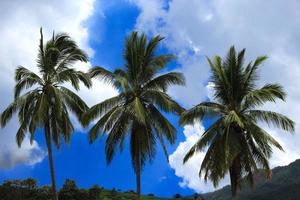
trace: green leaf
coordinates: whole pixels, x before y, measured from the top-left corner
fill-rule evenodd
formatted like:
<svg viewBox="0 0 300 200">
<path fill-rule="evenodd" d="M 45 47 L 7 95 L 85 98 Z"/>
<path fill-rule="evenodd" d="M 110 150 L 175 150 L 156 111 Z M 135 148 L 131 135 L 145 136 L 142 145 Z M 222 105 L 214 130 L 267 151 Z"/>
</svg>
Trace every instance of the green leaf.
<svg viewBox="0 0 300 200">
<path fill-rule="evenodd" d="M 295 130 L 295 123 L 290 119 L 284 115 L 275 112 L 262 110 L 251 110 L 247 112 L 251 118 L 255 120 L 259 120 L 263 122 L 265 122 L 269 125 L 271 124 L 277 127 L 290 132 L 294 132 Z"/>
<path fill-rule="evenodd" d="M 237 124 L 240 128 L 244 128 L 244 124 L 243 121 L 238 115 L 235 111 L 230 111 L 224 118 L 224 122 L 227 127 L 231 126 L 233 124 Z"/>
</svg>

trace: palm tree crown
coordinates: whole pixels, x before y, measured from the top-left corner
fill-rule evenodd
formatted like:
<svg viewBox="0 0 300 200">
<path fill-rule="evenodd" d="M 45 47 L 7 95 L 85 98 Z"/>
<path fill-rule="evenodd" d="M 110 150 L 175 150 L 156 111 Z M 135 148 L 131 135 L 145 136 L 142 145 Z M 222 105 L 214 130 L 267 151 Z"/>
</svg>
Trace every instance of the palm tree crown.
<svg viewBox="0 0 300 200">
<path fill-rule="evenodd" d="M 15 78 L 16 82 L 15 89 L 15 97 L 14 102 L 9 105 L 1 115 L 1 125 L 5 126 L 15 112 L 18 112 L 20 127 L 17 133 L 16 137 L 18 145 L 20 146 L 25 136 L 26 131 L 29 131 L 33 140 L 37 128 L 49 122 L 54 143 L 59 147 L 59 140 L 61 136 L 68 142 L 71 134 L 74 130 L 69 118 L 68 110 L 70 110 L 79 116 L 87 109 L 87 105 L 72 91 L 61 85 L 69 81 L 75 89 L 79 89 L 79 82 L 82 81 L 88 87 L 92 86 L 88 75 L 82 72 L 75 70 L 69 66 L 76 61 L 87 61 L 87 57 L 85 53 L 79 49 L 74 41 L 66 34 L 61 34 L 53 35 L 53 38 L 44 45 L 42 31 L 41 36 L 37 65 L 40 73 L 37 74 L 24 67 L 20 66 L 16 69 Z M 28 90 L 24 94 L 20 95 L 24 89 Z"/>
<path fill-rule="evenodd" d="M 258 125 L 258 122 L 265 122 L 269 125 L 274 125 L 286 131 L 294 132 L 294 122 L 285 116 L 275 112 L 258 109 L 257 108 L 268 102 L 274 102 L 279 99 L 284 101 L 286 95 L 281 86 L 277 84 L 267 84 L 258 89 L 255 82 L 258 78 L 258 70 L 260 66 L 266 58 L 265 56 L 259 57 L 254 61 L 244 67 L 244 60 L 245 48 L 237 54 L 233 46 L 230 50 L 224 62 L 218 55 L 212 60 L 208 59 L 212 75 L 210 80 L 213 86 L 214 92 L 214 101 L 201 103 L 183 113 L 180 119 L 180 124 L 192 124 L 197 119 L 201 120 L 205 117 L 214 117 L 215 121 L 203 134 L 197 143 L 189 150 L 184 159 L 184 163 L 193 156 L 195 152 L 203 150 L 208 146 L 205 157 L 201 165 L 199 175 L 203 174 L 205 180 L 211 179 L 215 186 L 216 186 L 229 170 L 233 198 L 235 198 L 237 187 L 240 186 L 241 177 L 246 176 L 250 184 L 253 185 L 253 174 L 259 167 L 263 168 L 267 177 L 270 177 L 271 172 L 268 160 L 271 155 L 273 146 L 283 150 L 279 143 L 267 132 Z"/>
<path fill-rule="evenodd" d="M 37 128 L 45 128 L 45 133 L 48 149 L 51 151 L 51 137 L 55 145 L 59 147 L 61 137 L 67 142 L 69 142 L 71 133 L 73 132 L 73 126 L 69 117 L 69 111 L 71 111 L 79 117 L 81 117 L 82 113 L 88 108 L 84 101 L 72 91 L 62 85 L 64 83 L 70 82 L 73 87 L 77 90 L 79 89 L 79 83 L 83 82 L 87 87 L 91 87 L 91 81 L 88 75 L 82 72 L 76 70 L 70 67 L 76 61 L 87 62 L 87 56 L 83 51 L 79 49 L 75 42 L 66 34 L 53 34 L 53 37 L 44 45 L 43 40 L 42 29 L 40 30 L 41 36 L 37 64 L 39 71 L 39 75 L 20 65 L 16 70 L 15 75 L 16 86 L 15 84 L 15 96 L 14 100 L 4 111 L 1 116 L 1 127 L 5 126 L 14 113 L 18 113 L 20 126 L 17 132 L 16 137 L 17 144 L 20 146 L 27 132 L 30 132 L 31 143 L 33 141 Z M 52 153 L 48 152 L 50 156 L 52 160 Z"/>
<path fill-rule="evenodd" d="M 86 125 L 94 119 L 101 117 L 91 128 L 89 138 L 92 143 L 98 136 L 100 130 L 102 134 L 108 132 L 105 149 L 107 162 L 111 162 L 117 146 L 122 150 L 126 136 L 130 135 L 130 146 L 133 168 L 137 176 L 137 192 L 140 193 L 139 182 L 140 171 L 147 160 L 151 161 L 155 154 L 155 144 L 158 139 L 167 155 L 164 139 L 167 139 L 172 145 L 175 141 L 176 135 L 176 128 L 162 115 L 161 111 L 179 114 L 184 109 L 172 99 L 166 92 L 168 86 L 173 84 L 184 85 L 184 78 L 181 73 L 173 72 L 162 74 L 158 74 L 161 70 L 165 68 L 167 63 L 175 57 L 172 55 L 155 55 L 158 45 L 163 38 L 159 36 L 154 37 L 148 42 L 144 34 L 139 35 L 135 31 L 126 39 L 124 55 L 125 65 L 124 69 L 117 69 L 112 72 L 106 70 L 100 67 L 96 67 L 91 70 L 91 76 L 100 78 L 112 84 L 119 91 L 119 95 L 106 100 L 90 108 L 83 118 Z"/>
</svg>

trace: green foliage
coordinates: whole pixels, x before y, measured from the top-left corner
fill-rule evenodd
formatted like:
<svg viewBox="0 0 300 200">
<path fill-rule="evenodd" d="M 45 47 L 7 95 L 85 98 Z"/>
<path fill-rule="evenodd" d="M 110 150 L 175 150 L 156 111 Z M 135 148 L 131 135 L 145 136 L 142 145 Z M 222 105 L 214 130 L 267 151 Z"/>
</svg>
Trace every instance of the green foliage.
<svg viewBox="0 0 300 200">
<path fill-rule="evenodd" d="M 76 43 L 66 34 L 57 34 L 51 39 L 44 44 L 42 30 L 41 33 L 41 40 L 38 57 L 37 66 L 39 73 L 37 74 L 20 65 L 16 70 L 15 75 L 16 86 L 15 84 L 15 100 L 5 109 L 1 115 L 1 127 L 5 126 L 14 113 L 18 113 L 20 127 L 16 135 L 16 141 L 20 147 L 27 131 L 31 133 L 31 141 L 33 141 L 34 135 L 37 128 L 43 128 L 47 123 L 50 128 L 54 144 L 58 147 L 59 143 L 61 137 L 68 143 L 70 139 L 70 135 L 73 131 L 73 126 L 69 118 L 69 111 L 71 111 L 80 118 L 84 111 L 88 108 L 81 98 L 71 91 L 63 86 L 64 83 L 70 82 L 75 89 L 79 89 L 79 83 L 83 82 L 87 87 L 91 87 L 91 81 L 88 75 L 72 68 L 72 64 L 76 61 L 87 61 L 87 57 L 85 53 L 77 47 Z M 25 93 L 21 93 L 25 90 Z"/>
<path fill-rule="evenodd" d="M 159 36 L 153 37 L 148 41 L 144 33 L 140 35 L 134 31 L 126 40 L 124 54 L 125 66 L 112 72 L 100 67 L 94 67 L 90 72 L 90 77 L 96 77 L 107 82 L 115 87 L 119 91 L 119 95 L 106 100 L 93 106 L 86 112 L 82 118 L 83 124 L 87 126 L 91 122 L 97 119 L 98 121 L 94 124 L 89 133 L 89 139 L 92 144 L 99 136 L 108 133 L 105 150 L 107 163 L 110 163 L 118 147 L 122 150 L 125 138 L 129 137 L 132 162 L 133 168 L 138 177 L 145 163 L 152 160 L 155 154 L 156 146 L 156 140 L 158 140 L 162 146 L 167 156 L 167 152 L 165 144 L 165 139 L 173 145 L 176 138 L 176 129 L 161 112 L 162 111 L 169 113 L 179 114 L 185 110 L 166 93 L 168 86 L 173 85 L 184 85 L 185 81 L 183 75 L 176 72 L 160 73 L 165 68 L 167 63 L 175 57 L 172 55 L 156 55 L 156 51 L 160 42 L 163 38 Z"/>
<path fill-rule="evenodd" d="M 59 193 L 59 200 L 81 200 L 86 198 L 90 194 L 89 192 L 85 190 L 79 189 L 78 188 L 75 182 L 75 181 L 67 179 L 63 185 Z"/>
<path fill-rule="evenodd" d="M 33 179 L 29 178 L 24 180 L 20 180 L 4 181 L 3 183 L 0 187 L 0 195 L 1 199 L 6 200 L 50 200 L 52 196 L 51 189 L 51 188 L 47 186 L 41 187 L 37 187 L 37 182 Z"/>
<path fill-rule="evenodd" d="M 258 70 L 260 66 L 266 58 L 265 56 L 259 57 L 252 63 L 244 66 L 244 61 L 245 49 L 238 53 L 231 47 L 225 59 L 218 56 L 208 60 L 211 70 L 211 77 L 210 81 L 213 85 L 214 97 L 213 102 L 203 102 L 188 110 L 182 113 L 180 120 L 180 124 L 192 124 L 196 120 L 201 120 L 207 117 L 211 117 L 217 120 L 205 131 L 199 141 L 189 150 L 184 159 L 186 163 L 196 152 L 208 148 L 200 168 L 199 176 L 203 175 L 205 180 L 211 180 L 216 187 L 220 180 L 229 172 L 231 183 L 232 195 L 235 196 L 238 188 L 241 184 L 241 178 L 245 175 L 251 187 L 254 181 L 254 174 L 258 168 L 263 168 L 264 172 L 267 177 L 271 177 L 271 172 L 268 160 L 272 154 L 272 145 L 283 151 L 279 143 L 268 133 L 259 126 L 257 122 L 264 122 L 290 132 L 294 132 L 294 122 L 287 117 L 279 113 L 256 109 L 260 106 L 268 102 L 274 102 L 278 99 L 284 101 L 286 95 L 281 86 L 277 84 L 267 84 L 258 89 L 255 82 L 258 78 Z"/>
<path fill-rule="evenodd" d="M 1 127 L 5 126 L 15 113 L 18 113 L 18 117 L 20 126 L 16 134 L 16 141 L 19 147 L 20 147 L 25 137 L 26 133 L 30 133 L 30 141 L 33 142 L 37 128 L 44 128 L 47 145 L 53 184 L 53 192 L 55 197 L 55 183 L 52 160 L 52 141 L 58 149 L 62 139 L 68 144 L 74 128 L 71 122 L 69 114 L 70 111 L 80 119 L 82 115 L 88 108 L 84 101 L 72 91 L 64 87 L 64 83 L 70 83 L 76 91 L 79 89 L 79 83 L 81 82 L 87 87 L 91 87 L 91 81 L 89 75 L 76 70 L 71 66 L 77 61 L 87 62 L 87 56 L 68 35 L 63 33 L 53 34 L 52 38 L 45 43 L 43 41 L 43 34 L 41 28 L 40 32 L 41 36 L 37 62 L 38 74 L 22 66 L 18 67 L 15 72 L 15 90 L 14 101 L 2 112 L 0 123 Z"/>
<path fill-rule="evenodd" d="M 103 199 L 103 189 L 98 186 L 99 185 L 95 185 L 91 188 L 90 188 L 88 192 L 89 200 L 99 200 Z"/>
<path fill-rule="evenodd" d="M 136 193 L 132 192 L 121 192 L 114 189 L 112 190 L 107 190 L 96 185 L 88 189 L 82 189 L 77 187 L 75 181 L 67 179 L 59 192 L 59 200 L 105 200 L 103 199 L 112 200 L 132 200 L 136 198 Z M 0 187 L 0 194 L 1 200 L 51 200 L 52 194 L 51 187 L 47 186 L 38 187 L 34 179 L 28 179 L 21 181 L 22 180 L 4 181 Z M 167 199 L 150 196 L 142 196 L 142 200 L 167 200 Z"/>
<path fill-rule="evenodd" d="M 300 199 L 300 160 L 298 160 L 285 167 L 277 167 L 272 170 L 272 179 L 270 180 L 266 179 L 262 170 L 255 174 L 256 183 L 252 190 L 246 187 L 242 187 L 242 190 L 237 192 L 237 200 L 269 200 L 271 195 L 273 200 L 291 200 Z M 4 181 L 0 187 L 0 194 L 1 200 L 51 200 L 51 187 L 47 186 L 38 187 L 37 182 L 33 179 L 30 178 L 25 180 L 20 180 Z M 136 194 L 132 191 L 125 192 L 121 192 L 117 190 L 107 190 L 96 185 L 91 187 L 90 189 L 82 189 L 77 187 L 75 182 L 71 180 L 66 180 L 59 193 L 59 200 L 68 196 L 70 200 L 112 200 L 112 197 L 117 198 L 119 200 L 133 200 L 136 198 Z M 174 194 L 174 198 L 160 198 L 156 197 L 152 194 L 142 196 L 142 200 L 197 200 L 197 198 L 201 200 L 231 200 L 231 194 L 230 187 L 228 186 L 214 192 L 201 195 L 196 194 L 191 196 L 182 197 L 178 194 Z M 241 184 L 246 185 L 248 181 L 244 178 Z"/>
</svg>

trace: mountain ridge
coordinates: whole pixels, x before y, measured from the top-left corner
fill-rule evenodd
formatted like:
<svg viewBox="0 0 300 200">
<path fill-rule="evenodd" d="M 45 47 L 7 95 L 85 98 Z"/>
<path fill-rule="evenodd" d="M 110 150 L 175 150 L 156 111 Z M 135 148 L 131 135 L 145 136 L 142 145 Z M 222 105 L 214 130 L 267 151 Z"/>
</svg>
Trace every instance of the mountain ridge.
<svg viewBox="0 0 300 200">
<path fill-rule="evenodd" d="M 237 199 L 240 200 L 283 200 L 296 200 L 300 199 L 300 159 L 298 159 L 288 165 L 276 167 L 272 169 L 272 179 L 268 180 L 264 177 L 263 172 L 259 172 L 256 176 L 253 189 L 249 188 L 245 180 L 243 180 L 242 189 L 238 193 Z M 206 200 L 231 200 L 231 195 L 230 188 L 228 185 L 216 191 L 204 194 L 203 195 Z"/>
</svg>

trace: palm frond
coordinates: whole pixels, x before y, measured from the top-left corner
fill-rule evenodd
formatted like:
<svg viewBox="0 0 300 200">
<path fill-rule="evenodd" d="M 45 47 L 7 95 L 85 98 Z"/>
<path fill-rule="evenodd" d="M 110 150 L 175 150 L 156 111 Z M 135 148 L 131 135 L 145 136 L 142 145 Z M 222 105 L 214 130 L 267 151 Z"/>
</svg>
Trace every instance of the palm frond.
<svg viewBox="0 0 300 200">
<path fill-rule="evenodd" d="M 17 82 L 15 86 L 15 98 L 19 97 L 23 89 L 27 89 L 35 85 L 43 86 L 43 81 L 38 75 L 31 71 L 23 67 L 19 66 L 16 70 L 15 75 L 15 79 Z"/>
<path fill-rule="evenodd" d="M 168 119 L 164 117 L 156 107 L 152 105 L 151 104 L 148 108 L 148 110 L 149 120 L 159 135 L 163 136 L 171 143 L 169 144 L 174 144 L 176 139 L 176 128 L 170 123 Z"/>
<path fill-rule="evenodd" d="M 139 98 L 137 97 L 135 97 L 133 101 L 128 105 L 128 112 L 130 112 L 132 116 L 134 116 L 137 121 L 143 124 L 147 123 L 146 122 L 146 116 L 147 118 L 145 108 L 143 104 Z"/>
<path fill-rule="evenodd" d="M 21 124 L 16 134 L 16 142 L 19 148 L 20 146 L 21 148 L 21 145 L 25 137 L 26 129 L 27 129 L 27 125 L 24 123 L 22 124 Z"/>
<path fill-rule="evenodd" d="M 252 62 L 251 61 L 245 69 L 244 72 L 245 79 L 244 77 L 244 88 L 246 89 L 250 88 L 250 89 L 254 88 L 255 85 L 254 82 L 255 81 L 257 80 L 258 76 L 257 74 L 258 68 L 267 58 L 267 56 L 260 56 L 259 58 L 258 56 L 252 65 Z"/>
<path fill-rule="evenodd" d="M 250 118 L 264 122 L 265 122 L 269 125 L 271 125 L 271 124 L 277 127 L 290 132 L 294 132 L 295 128 L 295 123 L 290 119 L 286 116 L 279 113 L 274 112 L 270 111 L 260 110 L 250 110 L 246 113 L 248 114 Z"/>
<path fill-rule="evenodd" d="M 228 127 L 234 124 L 237 124 L 240 128 L 244 128 L 244 125 L 243 120 L 236 112 L 232 110 L 232 111 L 229 112 L 224 118 L 224 123 L 226 127 Z"/>
<path fill-rule="evenodd" d="M 87 111 L 88 109 L 88 107 L 84 101 L 76 94 L 67 88 L 63 87 L 60 87 L 60 91 L 61 95 L 64 99 L 66 104 L 72 112 L 76 114 L 79 120 L 80 119 L 81 121 L 83 113 Z"/>
<path fill-rule="evenodd" d="M 229 100 L 230 84 L 224 68 L 222 65 L 222 58 L 219 56 L 215 56 L 213 60 L 207 58 L 208 63 L 209 63 L 212 74 L 211 78 L 211 82 L 215 83 L 214 84 L 214 98 L 224 103 L 227 103 L 231 100 Z"/>
<path fill-rule="evenodd" d="M 121 142 L 120 139 L 125 137 L 122 136 L 126 133 L 128 129 L 129 123 L 128 117 L 127 119 L 126 115 L 123 115 L 122 117 L 118 119 L 118 120 L 113 126 L 109 132 L 106 141 L 105 149 L 106 159 L 107 163 L 109 164 L 112 160 L 114 153 L 115 153 L 116 145 Z"/>
<path fill-rule="evenodd" d="M 109 71 L 104 68 L 97 66 L 93 67 L 93 68 L 89 70 L 90 77 L 93 78 L 95 77 L 106 82 L 111 84 L 115 82 L 115 77 L 114 73 L 113 73 Z"/>
<path fill-rule="evenodd" d="M 145 100 L 155 105 L 162 110 L 166 112 L 174 113 L 177 114 L 181 114 L 185 109 L 181 106 L 167 94 L 164 92 L 157 90 L 146 90 L 143 95 L 143 98 L 147 99 Z"/>
<path fill-rule="evenodd" d="M 90 88 L 92 86 L 92 82 L 88 74 L 80 71 L 77 71 L 76 74 L 80 81 L 88 88 Z"/>
<path fill-rule="evenodd" d="M 94 119 L 104 114 L 113 108 L 120 105 L 123 101 L 123 96 L 121 93 L 120 95 L 110 98 L 100 103 L 93 106 L 83 115 L 82 120 L 83 125 L 86 126 Z"/>
<path fill-rule="evenodd" d="M 222 120 L 220 119 L 217 121 L 204 132 L 201 137 L 196 144 L 193 145 L 191 149 L 187 152 L 183 160 L 183 163 L 186 163 L 197 151 L 201 151 L 202 150 L 215 138 L 217 133 L 218 135 L 219 130 L 222 126 Z"/>
<path fill-rule="evenodd" d="M 254 90 L 250 92 L 243 97 L 242 104 L 242 109 L 246 109 L 262 105 L 267 102 L 274 102 L 277 100 L 275 99 L 280 99 L 284 101 L 286 95 L 282 87 L 283 86 L 281 86 L 277 84 L 266 84 L 266 85 L 259 89 Z"/>
<path fill-rule="evenodd" d="M 180 117 L 179 123 L 182 125 L 185 124 L 192 124 L 194 123 L 196 119 L 202 120 L 205 116 L 210 117 L 218 117 L 222 115 L 225 111 L 225 107 L 224 106 L 217 103 L 211 102 L 204 102 L 202 103 L 201 103 L 188 110 L 184 111 Z"/>
<path fill-rule="evenodd" d="M 267 157 L 270 157 L 272 152 L 271 149 L 270 145 L 273 145 L 279 149 L 279 150 L 284 151 L 283 147 L 268 133 L 263 129 L 257 125 L 253 123 L 252 123 L 247 126 L 247 131 L 251 132 L 249 133 L 254 139 L 256 143 Z"/>
<path fill-rule="evenodd" d="M 145 84 L 144 88 L 147 89 L 156 89 L 166 91 L 168 87 L 168 86 L 173 85 L 183 85 L 185 84 L 185 80 L 183 74 L 181 73 L 173 72 L 169 72 L 171 73 L 164 74 L 157 77 L 153 79 L 147 83 Z"/>
</svg>

